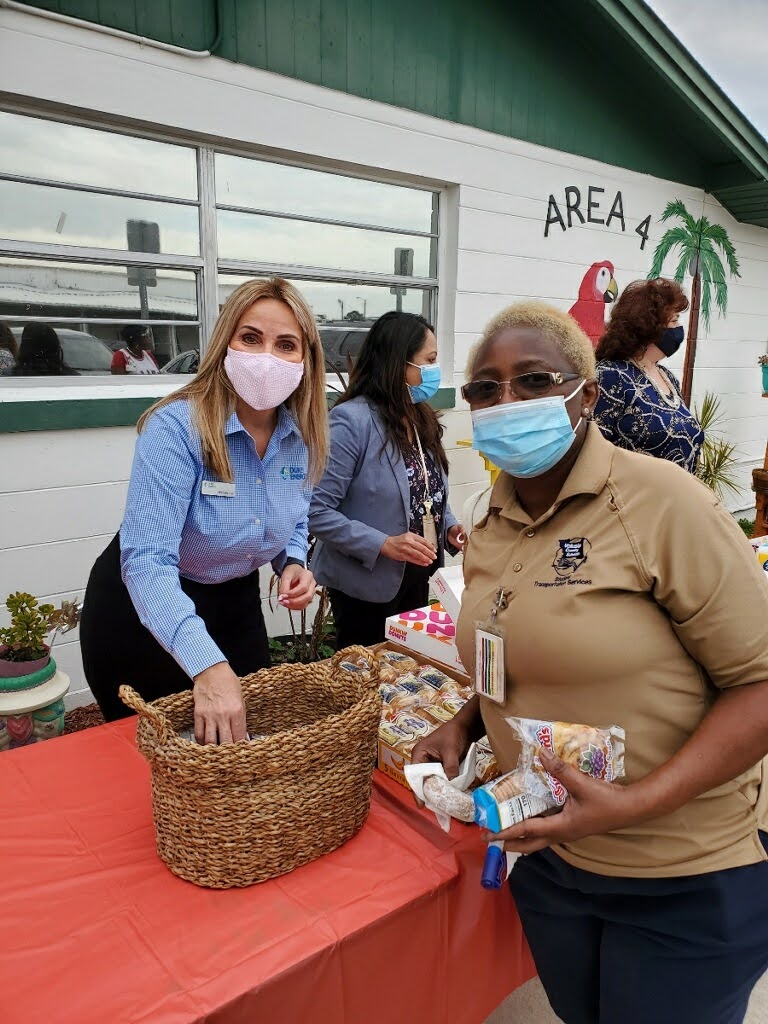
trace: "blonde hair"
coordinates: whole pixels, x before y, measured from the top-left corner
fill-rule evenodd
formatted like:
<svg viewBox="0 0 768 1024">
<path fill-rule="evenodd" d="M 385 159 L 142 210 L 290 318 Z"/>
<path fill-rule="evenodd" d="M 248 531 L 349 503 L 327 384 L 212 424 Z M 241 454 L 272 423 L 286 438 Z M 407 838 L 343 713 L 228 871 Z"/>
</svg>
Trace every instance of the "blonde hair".
<svg viewBox="0 0 768 1024">
<path fill-rule="evenodd" d="M 225 426 L 235 407 L 236 395 L 224 368 L 224 360 L 238 324 L 248 308 L 261 299 L 273 299 L 284 303 L 293 311 L 302 333 L 304 373 L 299 387 L 284 403 L 293 416 L 309 453 L 309 478 L 315 485 L 325 470 L 329 447 L 324 353 L 315 320 L 309 307 L 300 292 L 286 280 L 274 278 L 246 281 L 232 293 L 222 308 L 197 374 L 189 384 L 157 402 L 140 417 L 137 428 L 141 432 L 150 416 L 159 409 L 181 399 L 188 399 L 192 405 L 194 423 L 201 439 L 202 455 L 206 468 L 224 482 L 233 482 L 233 474 L 225 433 Z"/>
<path fill-rule="evenodd" d="M 502 330 L 513 328 L 534 328 L 554 342 L 575 371 L 586 379 L 594 377 L 596 370 L 594 350 L 591 341 L 571 316 L 552 306 L 538 301 L 527 301 L 513 304 L 501 310 L 486 325 L 481 338 L 471 347 L 466 368 L 466 376 L 468 380 L 472 377 L 480 350 L 495 335 Z"/>
</svg>

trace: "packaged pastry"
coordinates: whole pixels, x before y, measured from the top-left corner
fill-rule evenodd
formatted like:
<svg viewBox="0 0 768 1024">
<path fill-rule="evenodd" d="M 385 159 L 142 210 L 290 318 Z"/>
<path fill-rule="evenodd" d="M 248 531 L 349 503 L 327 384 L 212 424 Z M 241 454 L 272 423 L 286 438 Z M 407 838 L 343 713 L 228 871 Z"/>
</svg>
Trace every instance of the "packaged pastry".
<svg viewBox="0 0 768 1024">
<path fill-rule="evenodd" d="M 413 739 L 413 735 L 405 731 L 399 727 L 392 721 L 382 719 L 379 724 L 379 737 L 391 746 L 396 747 L 409 740 Z"/>
<path fill-rule="evenodd" d="M 421 678 L 411 673 L 409 673 L 398 678 L 396 685 L 401 689 L 416 694 L 426 694 L 430 693 L 430 689 Z"/>
<path fill-rule="evenodd" d="M 430 775 L 423 780 L 423 793 L 426 798 L 426 802 L 435 813 L 442 813 L 463 822 L 470 823 L 475 820 L 474 802 L 471 794 L 454 788 L 446 778 L 436 775 Z"/>
<path fill-rule="evenodd" d="M 463 706 L 467 703 L 466 699 L 458 695 L 444 696 L 439 702 L 450 714 L 453 718 Z"/>
<path fill-rule="evenodd" d="M 379 691 L 384 704 L 389 704 L 393 700 L 395 696 L 402 694 L 402 691 L 399 690 L 397 686 L 391 683 L 381 683 L 379 687 Z"/>
<path fill-rule="evenodd" d="M 516 769 L 474 790 L 473 797 L 476 823 L 494 833 L 499 832 L 529 818 L 557 810 L 558 805 L 554 797 L 546 790 L 539 794 L 531 793 L 529 785 L 530 780 L 528 771 Z"/>
<path fill-rule="evenodd" d="M 439 688 L 438 693 L 440 698 L 456 696 L 460 696 L 463 688 L 460 683 L 450 678 L 446 678 Z"/>
<path fill-rule="evenodd" d="M 419 667 L 418 662 L 410 656 L 390 650 L 382 650 L 378 654 L 380 676 L 381 682 L 394 682 L 400 677 L 408 673 L 416 673 Z"/>
<path fill-rule="evenodd" d="M 501 773 L 494 754 L 487 739 L 485 738 L 477 742 L 475 770 L 477 782 L 482 785 L 491 781 L 499 777 Z"/>
<path fill-rule="evenodd" d="M 421 738 L 428 735 L 434 730 L 435 726 L 425 718 L 408 709 L 397 713 L 388 724 L 393 724 L 396 728 L 412 737 Z"/>
<path fill-rule="evenodd" d="M 432 721 L 438 726 L 450 722 L 454 717 L 452 713 L 440 703 L 436 702 L 431 702 L 419 705 L 419 713 Z"/>
<path fill-rule="evenodd" d="M 419 677 L 435 690 L 439 690 L 444 684 L 453 681 L 446 674 L 430 666 L 425 666 L 418 673 Z"/>
<path fill-rule="evenodd" d="M 543 766 L 536 752 L 542 747 L 554 752 L 560 758 L 595 779 L 611 782 L 624 776 L 625 731 L 616 725 L 602 728 L 579 724 L 515 718 L 508 718 L 507 721 L 519 738 L 522 748 L 518 767 L 529 774 L 528 787 L 529 792 L 539 791 L 543 784 L 559 805 L 563 805 L 567 796 L 567 792 L 561 782 L 549 774 Z"/>
<path fill-rule="evenodd" d="M 414 708 L 421 705 L 423 700 L 422 696 L 418 693 L 413 693 L 406 691 L 401 691 L 398 687 L 398 691 L 388 703 L 387 710 L 392 713 L 395 714 L 410 708 Z"/>
</svg>

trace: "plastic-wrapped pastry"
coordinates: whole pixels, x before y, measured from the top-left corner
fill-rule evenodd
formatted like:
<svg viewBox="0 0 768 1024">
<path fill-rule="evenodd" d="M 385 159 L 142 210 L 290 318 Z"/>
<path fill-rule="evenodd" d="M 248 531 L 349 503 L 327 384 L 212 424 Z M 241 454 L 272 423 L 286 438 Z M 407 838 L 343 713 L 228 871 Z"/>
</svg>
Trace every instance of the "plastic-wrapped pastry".
<svg viewBox="0 0 768 1024">
<path fill-rule="evenodd" d="M 419 705 L 419 714 L 429 719 L 437 726 L 450 722 L 454 717 L 452 713 L 439 702 L 431 702 Z"/>
<path fill-rule="evenodd" d="M 494 754 L 487 739 L 483 738 L 482 740 L 478 741 L 476 749 L 476 761 L 475 766 L 476 778 L 479 784 L 483 785 L 499 777 L 501 773 Z"/>
<path fill-rule="evenodd" d="M 460 791 L 450 785 L 446 779 L 436 775 L 432 775 L 423 780 L 423 793 L 428 799 L 429 806 L 437 812 L 441 812 L 463 822 L 470 823 L 474 821 L 475 812 L 473 799 L 470 793 Z"/>
<path fill-rule="evenodd" d="M 435 690 L 439 690 L 441 686 L 448 682 L 454 682 L 446 674 L 430 666 L 424 666 L 418 673 L 419 677 Z"/>
<path fill-rule="evenodd" d="M 616 725 L 602 728 L 579 724 L 514 718 L 506 719 L 516 733 L 522 745 L 519 767 L 528 772 L 531 777 L 528 788 L 532 792 L 535 779 L 544 784 L 559 804 L 564 804 L 567 792 L 561 783 L 547 772 L 537 755 L 537 750 L 543 747 L 554 752 L 565 761 L 593 778 L 609 782 L 624 776 L 625 731 Z"/>
<path fill-rule="evenodd" d="M 407 710 L 399 712 L 394 716 L 391 722 L 395 727 L 413 737 L 421 738 L 430 734 L 435 728 L 434 724 L 418 714 L 416 710 L 407 709 Z"/>
<path fill-rule="evenodd" d="M 408 673 L 417 673 L 419 666 L 418 662 L 410 656 L 386 649 L 379 652 L 377 656 L 379 661 L 380 677 L 382 681 L 392 681 Z"/>
<path fill-rule="evenodd" d="M 453 695 L 449 696 L 444 696 L 439 702 L 445 710 L 446 710 L 450 713 L 451 717 L 455 716 L 462 707 L 467 703 L 466 699 L 458 695 Z"/>
<path fill-rule="evenodd" d="M 391 746 L 399 748 L 400 744 L 409 740 L 413 739 L 413 735 L 400 728 L 392 721 L 382 719 L 379 724 L 379 737 Z"/>
</svg>

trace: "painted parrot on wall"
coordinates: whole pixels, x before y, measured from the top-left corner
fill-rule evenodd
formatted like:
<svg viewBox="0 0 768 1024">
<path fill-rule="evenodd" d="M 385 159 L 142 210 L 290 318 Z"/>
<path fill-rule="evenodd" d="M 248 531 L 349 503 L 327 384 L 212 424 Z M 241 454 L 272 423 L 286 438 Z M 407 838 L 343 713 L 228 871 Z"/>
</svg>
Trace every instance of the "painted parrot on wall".
<svg viewBox="0 0 768 1024">
<path fill-rule="evenodd" d="M 614 302 L 618 294 L 618 286 L 614 277 L 614 265 L 607 260 L 592 265 L 585 275 L 580 286 L 576 303 L 570 308 L 569 312 L 596 346 L 605 329 L 605 315 L 606 305 Z"/>
</svg>

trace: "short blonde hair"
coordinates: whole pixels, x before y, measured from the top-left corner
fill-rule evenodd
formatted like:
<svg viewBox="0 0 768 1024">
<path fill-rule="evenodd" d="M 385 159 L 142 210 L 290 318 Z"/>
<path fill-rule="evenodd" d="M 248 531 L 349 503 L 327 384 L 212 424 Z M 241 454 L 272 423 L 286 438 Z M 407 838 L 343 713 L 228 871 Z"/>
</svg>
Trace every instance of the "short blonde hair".
<svg viewBox="0 0 768 1024">
<path fill-rule="evenodd" d="M 594 377 L 596 372 L 595 354 L 591 341 L 571 316 L 548 304 L 536 301 L 527 301 L 513 304 L 501 310 L 486 325 L 481 337 L 470 350 L 466 370 L 466 379 L 470 380 L 474 372 L 479 352 L 492 337 L 502 330 L 513 328 L 534 328 L 553 341 L 576 372 L 586 379 Z"/>
<path fill-rule="evenodd" d="M 229 297 L 222 308 L 197 374 L 189 384 L 161 399 L 142 415 L 137 425 L 140 433 L 154 411 L 181 399 L 188 399 L 192 405 L 195 425 L 200 435 L 205 467 L 223 481 L 232 482 L 234 478 L 225 433 L 226 422 L 235 408 L 236 395 L 224 368 L 224 361 L 239 321 L 252 304 L 263 299 L 273 299 L 284 303 L 292 310 L 302 332 L 304 373 L 297 389 L 284 403 L 293 416 L 308 450 L 309 475 L 313 484 L 318 482 L 324 471 L 328 455 L 329 444 L 324 354 L 316 322 L 309 306 L 299 291 L 283 278 L 250 280 L 240 285 Z"/>
</svg>

